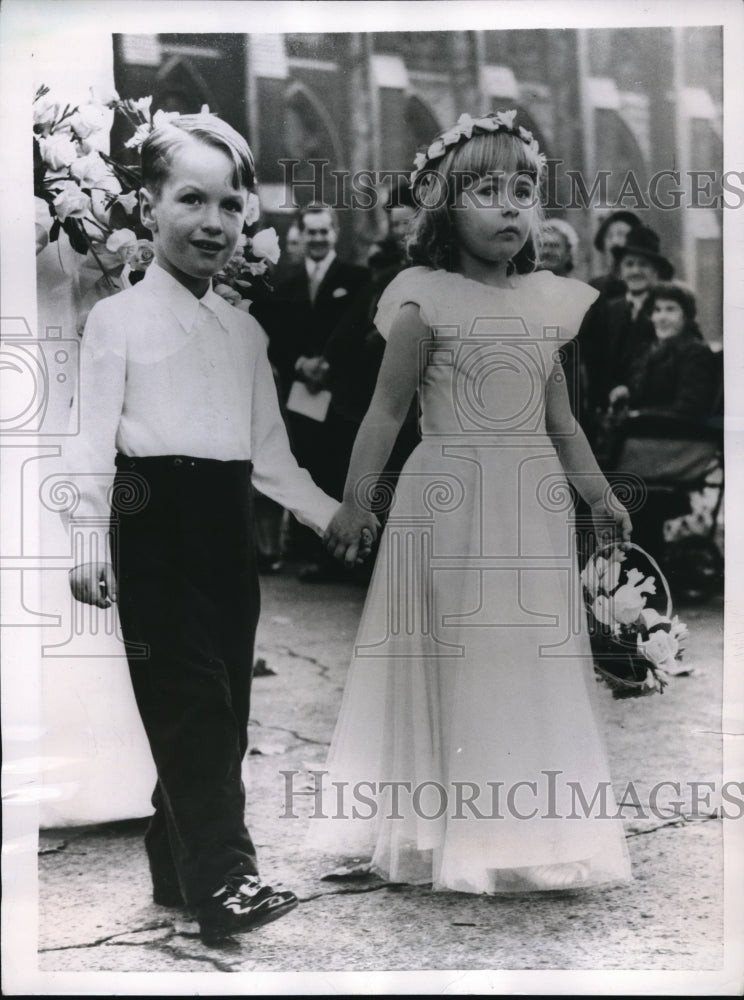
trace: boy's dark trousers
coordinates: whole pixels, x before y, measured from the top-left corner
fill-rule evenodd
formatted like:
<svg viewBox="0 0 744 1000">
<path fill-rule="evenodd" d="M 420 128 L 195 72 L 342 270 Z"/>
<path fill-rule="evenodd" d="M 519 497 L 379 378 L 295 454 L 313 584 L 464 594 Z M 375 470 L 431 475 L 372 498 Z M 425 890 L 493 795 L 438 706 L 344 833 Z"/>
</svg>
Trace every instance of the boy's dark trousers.
<svg viewBox="0 0 744 1000">
<path fill-rule="evenodd" d="M 112 496 L 111 549 L 119 590 L 118 607 L 135 696 L 159 777 L 152 800 L 155 809 L 145 840 L 156 899 L 198 907 L 219 887 L 227 873 L 257 874 L 255 850 L 244 820 L 245 797 L 240 765 L 246 750 L 254 643 L 260 603 L 255 551 L 250 462 L 201 459 L 181 455 L 134 459 L 119 454 Z"/>
</svg>

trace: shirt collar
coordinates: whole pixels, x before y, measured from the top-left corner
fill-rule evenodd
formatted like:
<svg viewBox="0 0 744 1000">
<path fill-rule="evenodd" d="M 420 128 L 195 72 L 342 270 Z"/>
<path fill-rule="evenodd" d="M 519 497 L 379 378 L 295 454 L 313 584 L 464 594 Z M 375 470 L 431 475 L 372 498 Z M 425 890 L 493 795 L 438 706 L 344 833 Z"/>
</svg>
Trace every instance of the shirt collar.
<svg viewBox="0 0 744 1000">
<path fill-rule="evenodd" d="M 331 249 L 327 255 L 320 261 L 314 261 L 308 257 L 305 260 L 306 271 L 309 277 L 317 276 L 318 280 L 322 280 L 336 256 L 335 250 Z"/>
<path fill-rule="evenodd" d="M 165 302 L 185 331 L 190 332 L 196 322 L 200 307 L 203 305 L 219 319 L 223 301 L 213 290 L 211 280 L 207 290 L 202 298 L 197 297 L 154 261 L 152 261 L 145 273 L 142 286 Z"/>
</svg>

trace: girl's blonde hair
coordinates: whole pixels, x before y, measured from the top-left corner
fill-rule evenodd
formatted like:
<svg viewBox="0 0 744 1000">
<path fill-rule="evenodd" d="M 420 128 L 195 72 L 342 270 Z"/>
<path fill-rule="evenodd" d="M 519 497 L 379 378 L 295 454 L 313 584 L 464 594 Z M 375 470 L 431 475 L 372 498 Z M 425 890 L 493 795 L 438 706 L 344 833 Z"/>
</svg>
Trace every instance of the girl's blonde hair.
<svg viewBox="0 0 744 1000">
<path fill-rule="evenodd" d="M 528 273 L 536 269 L 539 262 L 539 232 L 544 222 L 538 196 L 544 161 L 532 145 L 526 143 L 520 136 L 509 131 L 496 131 L 477 135 L 447 151 L 435 168 L 425 168 L 417 173 L 413 193 L 416 211 L 411 221 L 406 249 L 411 264 L 453 271 L 457 263 L 451 212 L 460 194 L 472 181 L 474 175 L 482 176 L 498 170 L 505 174 L 523 173 L 533 179 L 538 202 L 530 235 L 524 245 L 512 258 L 513 269 L 518 273 Z"/>
</svg>

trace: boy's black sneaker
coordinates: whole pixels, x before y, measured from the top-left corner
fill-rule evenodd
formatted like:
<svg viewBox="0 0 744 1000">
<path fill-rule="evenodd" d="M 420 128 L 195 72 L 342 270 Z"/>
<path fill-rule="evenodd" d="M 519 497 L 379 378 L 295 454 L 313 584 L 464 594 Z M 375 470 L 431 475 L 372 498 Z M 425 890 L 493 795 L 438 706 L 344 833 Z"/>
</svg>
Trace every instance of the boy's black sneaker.
<svg viewBox="0 0 744 1000">
<path fill-rule="evenodd" d="M 262 883 L 258 876 L 236 874 L 227 876 L 224 883 L 207 902 L 196 910 L 202 939 L 206 944 L 234 934 L 247 932 L 284 916 L 298 905 L 298 898 L 293 892 L 285 890 L 280 891 Z"/>
</svg>

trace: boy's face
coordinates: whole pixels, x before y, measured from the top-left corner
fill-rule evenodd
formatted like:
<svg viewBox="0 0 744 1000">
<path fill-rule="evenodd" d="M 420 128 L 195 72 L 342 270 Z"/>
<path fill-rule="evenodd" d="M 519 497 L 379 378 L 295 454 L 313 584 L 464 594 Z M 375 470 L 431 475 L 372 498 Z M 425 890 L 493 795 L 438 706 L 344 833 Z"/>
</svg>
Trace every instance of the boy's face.
<svg viewBox="0 0 744 1000">
<path fill-rule="evenodd" d="M 142 189 L 141 211 L 143 223 L 151 230 L 158 264 L 197 296 L 204 295 L 212 276 L 221 270 L 233 254 L 244 222 L 248 193 L 244 187 L 236 188 L 233 184 L 234 169 L 231 159 L 222 151 L 188 136 L 173 153 L 169 172 L 158 194 Z"/>
</svg>

